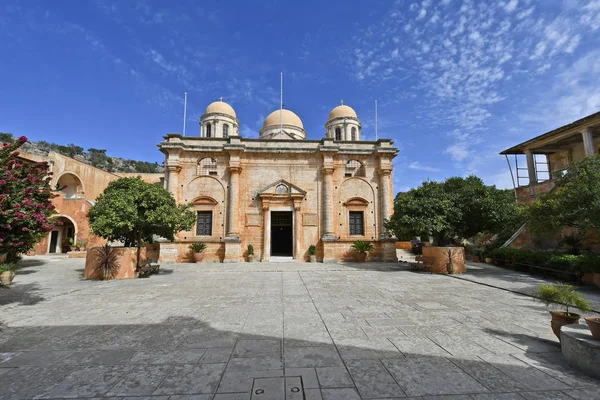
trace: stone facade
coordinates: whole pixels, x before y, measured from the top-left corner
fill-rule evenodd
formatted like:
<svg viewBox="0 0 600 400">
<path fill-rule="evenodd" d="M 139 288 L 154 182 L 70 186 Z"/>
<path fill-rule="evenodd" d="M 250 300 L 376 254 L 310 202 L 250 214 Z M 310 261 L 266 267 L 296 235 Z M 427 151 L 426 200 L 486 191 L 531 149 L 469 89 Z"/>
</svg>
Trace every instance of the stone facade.
<svg viewBox="0 0 600 400">
<path fill-rule="evenodd" d="M 277 111 L 269 116 L 261 133 L 262 139 L 251 139 L 233 135 L 227 137 L 184 137 L 178 134 L 168 134 L 158 148 L 165 154 L 166 187 L 179 203 L 190 204 L 199 221 L 192 231 L 178 233 L 176 243 L 161 243 L 161 261 L 191 261 L 191 254 L 187 247 L 190 243 L 199 241 L 207 243 L 205 259 L 211 261 L 238 262 L 246 259 L 248 245 L 252 245 L 257 259 L 267 262 L 279 255 L 292 258 L 298 261 L 307 261 L 309 245 L 317 245 L 317 259 L 327 261 L 338 261 L 354 259 L 350 246 L 356 239 L 374 242 L 375 250 L 368 257 L 372 260 L 395 260 L 395 239 L 388 237 L 382 221 L 389 218 L 393 211 L 392 160 L 398 152 L 390 139 L 381 139 L 375 142 L 339 140 L 329 137 L 318 140 L 303 140 L 300 134 L 290 134 L 289 126 L 294 123 L 298 132 L 303 129 L 296 115 L 285 109 L 282 136 L 270 132 L 278 126 L 272 120 L 279 115 Z M 354 232 L 350 233 L 351 215 Z M 356 227 L 357 221 L 362 223 L 362 227 Z"/>
<path fill-rule="evenodd" d="M 55 152 L 50 152 L 47 157 L 40 157 L 21 152 L 20 157 L 37 162 L 44 161 L 48 162 L 50 171 L 53 175 L 51 183 L 52 188 L 65 188 L 57 191 L 58 197 L 52 200 L 56 213 L 52 218 L 63 225 L 57 225 L 46 237 L 37 243 L 31 254 L 67 253 L 69 240 L 72 239 L 76 242 L 87 241 L 87 247 L 103 245 L 106 241 L 99 237 L 93 235 L 90 229 L 87 214 L 89 210 L 95 203 L 96 198 L 102 193 L 109 183 L 122 177 L 140 176 L 144 181 L 152 183 L 161 183 L 164 176 L 162 173 L 111 173 L 94 167 L 88 164 Z"/>
</svg>

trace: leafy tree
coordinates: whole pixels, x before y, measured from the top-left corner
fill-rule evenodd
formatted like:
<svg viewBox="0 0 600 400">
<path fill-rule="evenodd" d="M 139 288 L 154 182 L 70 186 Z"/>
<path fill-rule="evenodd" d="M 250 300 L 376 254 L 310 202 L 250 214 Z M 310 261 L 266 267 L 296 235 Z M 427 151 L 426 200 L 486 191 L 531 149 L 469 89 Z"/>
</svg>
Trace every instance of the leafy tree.
<svg viewBox="0 0 600 400">
<path fill-rule="evenodd" d="M 50 184 L 51 175 L 48 171 L 48 164 L 44 162 L 37 163 L 19 159 L 17 149 L 27 141 L 26 137 L 22 136 L 16 141 L 3 145 L 0 149 L 0 253 L 7 253 L 8 261 L 15 261 L 19 255 L 32 249 L 34 245 L 53 229 L 53 224 L 48 221 L 55 207 L 50 202 L 57 195 L 52 192 Z"/>
<path fill-rule="evenodd" d="M 138 268 L 139 266 L 139 254 L 142 243 L 151 241 L 154 234 L 174 241 L 174 234 L 182 230 L 190 230 L 196 218 L 186 205 L 177 205 L 172 195 L 160 185 L 147 183 L 137 176 L 136 178 L 121 178 L 110 183 L 101 195 L 97 198 L 96 203 L 89 211 L 88 216 L 92 230 L 97 235 L 111 241 L 122 241 L 126 247 L 138 246 Z"/>
<path fill-rule="evenodd" d="M 416 236 L 432 236 L 440 245 L 456 237 L 468 238 L 480 233 L 503 233 L 508 232 L 512 233 L 518 228 L 519 216 L 514 198 L 509 191 L 497 189 L 493 186 L 486 186 L 481 179 L 474 176 L 470 176 L 466 178 L 456 177 L 450 178 L 443 182 L 426 181 L 419 187 L 404 193 L 398 193 L 395 200 L 394 213 L 390 220 L 385 222 L 385 226 L 399 238 L 407 239 Z"/>
<path fill-rule="evenodd" d="M 592 157 L 586 157 L 581 161 L 570 166 L 565 174 L 557 179 L 554 190 L 540 196 L 538 200 L 528 205 L 525 214 L 529 221 L 529 226 L 534 233 L 555 232 L 565 227 L 570 228 L 586 233 L 592 230 L 600 231 L 600 154 Z"/>
<path fill-rule="evenodd" d="M 0 132 L 0 143 L 12 143 L 14 139 L 13 135 L 9 133 Z"/>
</svg>

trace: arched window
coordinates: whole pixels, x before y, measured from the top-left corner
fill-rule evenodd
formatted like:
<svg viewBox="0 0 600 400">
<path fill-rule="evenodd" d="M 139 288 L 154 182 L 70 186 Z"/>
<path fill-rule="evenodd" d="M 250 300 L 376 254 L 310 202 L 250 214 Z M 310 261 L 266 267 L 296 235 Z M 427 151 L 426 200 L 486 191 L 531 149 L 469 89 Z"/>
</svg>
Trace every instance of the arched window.
<svg viewBox="0 0 600 400">
<path fill-rule="evenodd" d="M 81 182 L 78 177 L 70 173 L 66 173 L 61 175 L 57 182 L 56 189 L 61 189 L 64 199 L 73 199 L 81 197 L 83 194 L 83 187 Z"/>
<path fill-rule="evenodd" d="M 198 166 L 198 175 L 217 175 L 217 164 L 216 159 L 212 158 L 204 158 L 199 161 Z"/>
<path fill-rule="evenodd" d="M 360 161 L 356 160 L 351 160 L 347 162 L 345 172 L 345 177 L 364 177 L 365 175 L 365 170 L 364 166 Z"/>
<path fill-rule="evenodd" d="M 352 127 L 351 132 L 351 139 L 352 141 L 356 141 L 357 139 L 356 135 L 357 131 L 355 127 Z"/>
<path fill-rule="evenodd" d="M 336 128 L 335 131 L 335 140 L 342 140 L 341 137 L 341 130 L 340 128 Z"/>
<path fill-rule="evenodd" d="M 228 138 L 229 134 L 228 133 L 229 129 L 229 125 L 225 124 L 223 126 L 223 136 L 224 138 Z"/>
<path fill-rule="evenodd" d="M 212 127 L 210 123 L 207 123 L 206 128 L 206 137 L 210 138 L 211 136 L 212 138 Z"/>
</svg>

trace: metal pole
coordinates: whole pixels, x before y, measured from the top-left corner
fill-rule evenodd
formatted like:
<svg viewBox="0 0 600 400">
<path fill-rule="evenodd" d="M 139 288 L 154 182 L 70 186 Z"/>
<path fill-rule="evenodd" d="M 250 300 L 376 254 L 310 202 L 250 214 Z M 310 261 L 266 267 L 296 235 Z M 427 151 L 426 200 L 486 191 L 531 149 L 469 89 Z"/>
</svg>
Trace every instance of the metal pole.
<svg viewBox="0 0 600 400">
<path fill-rule="evenodd" d="M 516 186 L 514 177 L 511 165 L 507 154 L 505 154 L 505 156 L 507 163 L 509 167 L 510 175 L 511 173 L 511 178 L 513 183 L 513 187 L 515 196 L 515 199 L 518 205 L 518 199 Z"/>
<path fill-rule="evenodd" d="M 183 126 L 183 136 L 185 136 L 186 132 L 186 118 L 187 100 L 187 92 L 184 92 L 184 107 Z"/>
<path fill-rule="evenodd" d="M 375 101 L 375 130 L 376 140 L 378 140 L 378 103 L 376 99 Z"/>
<path fill-rule="evenodd" d="M 282 137 L 282 121 L 283 101 L 283 74 L 281 71 L 280 76 L 280 140 Z"/>
</svg>

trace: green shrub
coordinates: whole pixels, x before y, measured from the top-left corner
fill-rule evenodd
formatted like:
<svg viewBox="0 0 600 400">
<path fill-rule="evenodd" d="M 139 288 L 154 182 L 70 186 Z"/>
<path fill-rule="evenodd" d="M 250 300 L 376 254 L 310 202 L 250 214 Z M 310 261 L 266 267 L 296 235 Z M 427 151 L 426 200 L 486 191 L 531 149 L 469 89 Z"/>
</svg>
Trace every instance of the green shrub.
<svg viewBox="0 0 600 400">
<path fill-rule="evenodd" d="M 564 306 L 568 316 L 569 313 L 569 307 L 576 307 L 582 311 L 590 311 L 590 304 L 585 300 L 581 294 L 576 291 L 575 287 L 562 283 L 558 283 L 556 284 L 542 284 L 534 294 L 541 302 L 547 305 L 555 304 Z"/>
<path fill-rule="evenodd" d="M 254 249 L 252 245 L 248 245 L 247 249 L 248 255 L 254 255 Z"/>
<path fill-rule="evenodd" d="M 206 248 L 206 244 L 204 243 L 192 243 L 187 247 L 195 253 L 199 253 L 203 252 Z"/>
<path fill-rule="evenodd" d="M 373 250 L 374 248 L 373 244 L 371 242 L 358 240 L 354 242 L 351 246 L 355 250 L 360 253 L 366 253 Z"/>
<path fill-rule="evenodd" d="M 497 260 L 511 264 L 536 266 L 572 272 L 593 272 L 600 273 L 600 255 L 590 254 L 575 255 L 546 252 L 535 252 L 521 249 L 501 248 L 496 248 L 489 255 Z"/>
<path fill-rule="evenodd" d="M 312 255 L 316 255 L 317 250 L 315 245 L 310 245 L 309 248 L 309 254 Z"/>
<path fill-rule="evenodd" d="M 11 271 L 15 272 L 19 270 L 21 268 L 20 267 L 17 263 L 11 262 L 8 263 L 0 264 L 0 273 L 3 272 Z"/>
</svg>

